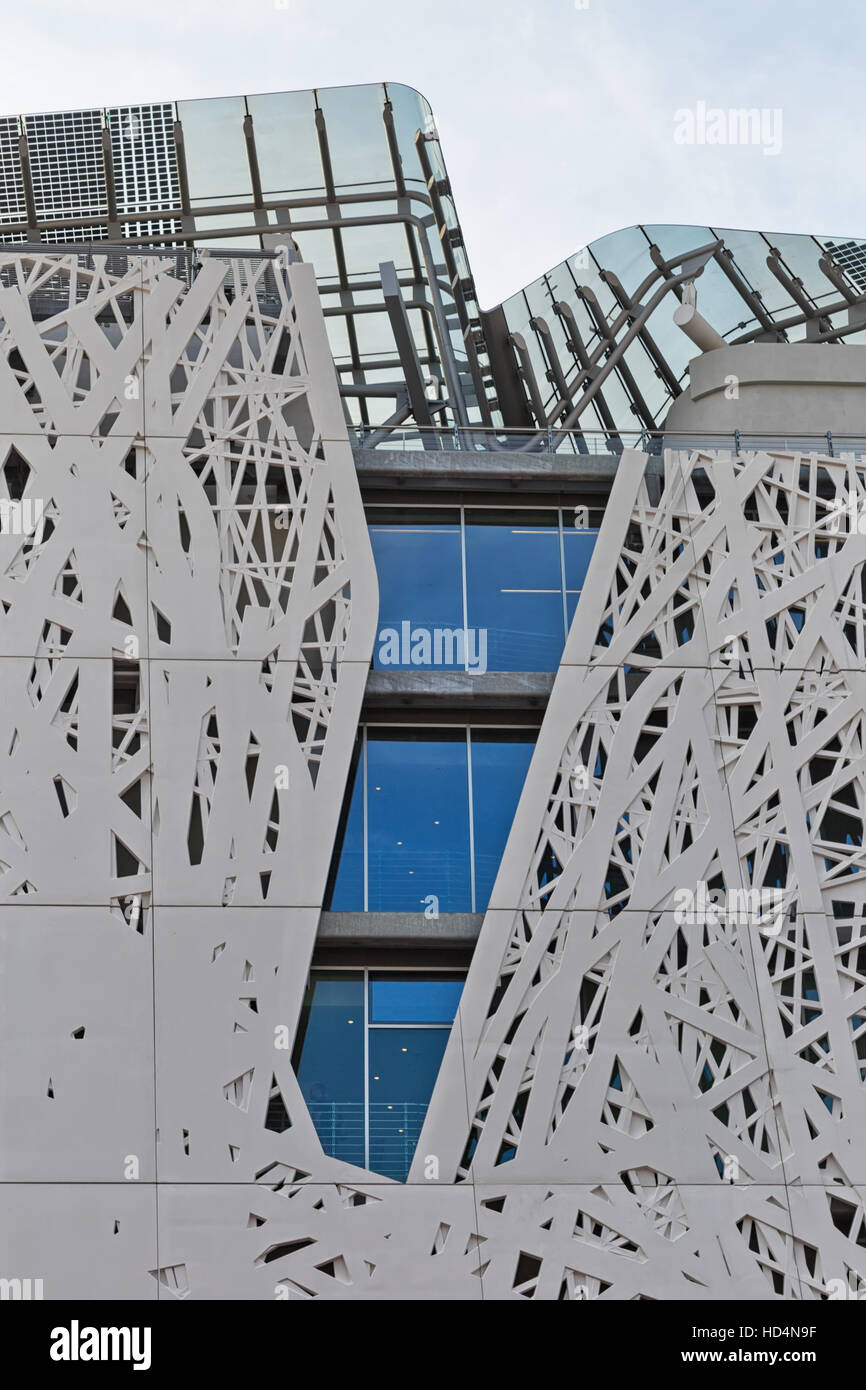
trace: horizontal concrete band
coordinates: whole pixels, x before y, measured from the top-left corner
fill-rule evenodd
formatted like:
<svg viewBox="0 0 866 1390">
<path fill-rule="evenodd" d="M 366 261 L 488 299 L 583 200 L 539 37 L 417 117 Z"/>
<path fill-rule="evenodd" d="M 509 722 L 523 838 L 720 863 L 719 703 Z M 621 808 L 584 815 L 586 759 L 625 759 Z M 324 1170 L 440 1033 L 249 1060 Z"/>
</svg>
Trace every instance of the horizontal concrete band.
<svg viewBox="0 0 866 1390">
<path fill-rule="evenodd" d="M 494 672 L 476 673 L 437 669 L 430 670 L 374 670 L 369 673 L 365 687 L 364 708 L 388 708 L 427 704 L 463 706 L 470 700 L 474 706 L 490 706 L 504 708 L 524 708 L 545 705 L 553 687 L 554 674 L 542 672 Z"/>
<path fill-rule="evenodd" d="M 317 937 L 317 946 L 355 945 L 384 946 L 416 945 L 450 947 L 455 945 L 470 946 L 478 939 L 484 913 L 444 913 L 435 918 L 428 918 L 422 913 L 378 912 L 322 912 Z"/>
<path fill-rule="evenodd" d="M 381 480 L 393 484 L 397 479 L 426 486 L 459 482 L 460 486 L 487 481 L 494 484 L 528 482 L 539 487 L 568 485 L 588 489 L 608 490 L 621 460 L 613 454 L 572 455 L 546 452 L 443 450 L 404 450 L 372 449 L 354 445 L 353 450 L 358 476 L 362 484 Z M 650 464 L 650 471 L 660 467 L 660 461 L 653 459 Z"/>
</svg>

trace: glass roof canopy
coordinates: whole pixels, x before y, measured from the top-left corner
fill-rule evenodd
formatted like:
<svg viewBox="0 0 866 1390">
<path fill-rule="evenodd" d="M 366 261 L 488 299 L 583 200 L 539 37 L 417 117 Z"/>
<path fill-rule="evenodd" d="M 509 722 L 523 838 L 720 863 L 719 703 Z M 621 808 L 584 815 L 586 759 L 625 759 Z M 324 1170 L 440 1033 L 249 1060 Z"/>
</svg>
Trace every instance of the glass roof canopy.
<svg viewBox="0 0 866 1390">
<path fill-rule="evenodd" d="M 687 282 L 694 281 L 700 314 L 727 342 L 819 342 L 866 343 L 866 242 L 687 226 L 635 226 L 605 236 L 539 278 L 485 317 L 502 408 L 511 424 L 554 426 L 616 435 L 618 431 L 657 430 L 684 384 L 689 361 L 698 351 L 672 319 Z"/>
<path fill-rule="evenodd" d="M 286 242 L 315 266 L 331 344 L 349 421 L 370 426 L 411 417 L 423 424 L 489 422 L 487 366 L 477 301 L 430 106 L 418 92 L 398 84 L 369 85 L 7 117 L 0 119 L 0 244 L 131 242 L 148 245 L 267 249 Z"/>
<path fill-rule="evenodd" d="M 314 264 L 347 419 L 378 437 L 408 421 L 428 429 L 467 424 L 531 431 L 562 428 L 618 439 L 620 433 L 658 430 L 684 382 L 695 348 L 672 320 L 686 283 L 695 280 L 700 314 L 728 341 L 866 342 L 866 241 L 693 227 L 635 226 L 595 241 L 489 312 L 480 309 L 430 105 L 419 92 L 398 84 L 369 85 L 39 114 L 0 118 L 0 244 L 92 245 L 108 242 L 151 246 L 271 249 L 285 243 Z"/>
</svg>

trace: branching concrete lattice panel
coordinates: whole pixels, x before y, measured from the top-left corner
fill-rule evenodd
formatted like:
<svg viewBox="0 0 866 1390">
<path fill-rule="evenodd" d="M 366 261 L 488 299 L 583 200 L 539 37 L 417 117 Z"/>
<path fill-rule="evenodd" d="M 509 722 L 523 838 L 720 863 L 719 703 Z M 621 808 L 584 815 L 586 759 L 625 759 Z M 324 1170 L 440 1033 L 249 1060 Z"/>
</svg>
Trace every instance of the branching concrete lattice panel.
<svg viewBox="0 0 866 1390">
<path fill-rule="evenodd" d="M 580 1296 L 677 1298 L 826 1297 L 834 1279 L 857 1291 L 864 1272 L 866 905 L 862 832 L 864 797 L 864 567 L 866 539 L 847 523 L 852 501 L 861 516 L 866 478 L 854 461 L 794 455 L 668 454 L 663 478 L 648 476 L 643 455 L 624 455 L 490 906 L 418 1153 L 437 1151 L 447 1172 L 504 1195 L 503 1216 L 538 1191 L 532 1218 L 514 1229 L 520 1248 L 583 1285 Z M 683 889 L 698 897 L 700 885 L 725 891 L 725 910 L 684 910 Z M 732 889 L 770 893 L 774 911 L 747 913 Z M 470 1122 L 453 1122 L 464 1087 Z"/>
<path fill-rule="evenodd" d="M 6 1277 L 44 1277 L 46 1297 L 303 1298 L 818 1298 L 835 1279 L 859 1286 L 866 1242 L 863 1071 L 866 1066 L 866 902 L 862 862 L 865 538 L 839 520 L 838 504 L 866 497 L 866 476 L 850 461 L 791 455 L 667 455 L 660 475 L 642 454 L 624 454 L 408 1182 L 396 1184 L 324 1155 L 289 1063 L 374 635 L 377 601 L 370 549 L 311 271 L 263 262 L 210 260 L 187 290 L 157 256 L 87 270 L 74 254 L 0 258 L 0 382 L 4 499 L 44 504 L 36 532 L 0 536 L 0 648 L 5 659 L 0 827 L 3 1088 L 0 1247 Z M 723 910 L 676 916 L 677 893 L 701 886 L 781 892 L 781 922 L 775 934 Z"/>
</svg>

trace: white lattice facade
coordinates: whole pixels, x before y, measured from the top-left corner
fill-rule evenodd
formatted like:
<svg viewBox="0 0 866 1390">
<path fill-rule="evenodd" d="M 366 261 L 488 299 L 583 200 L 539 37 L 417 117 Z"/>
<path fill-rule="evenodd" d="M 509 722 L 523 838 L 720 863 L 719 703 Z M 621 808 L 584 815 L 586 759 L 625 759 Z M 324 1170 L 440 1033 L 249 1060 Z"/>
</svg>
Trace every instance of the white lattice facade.
<svg viewBox="0 0 866 1390">
<path fill-rule="evenodd" d="M 408 1181 L 397 1183 L 325 1155 L 290 1062 L 376 629 L 378 593 L 361 501 L 311 269 L 262 259 L 207 260 L 187 286 L 170 260 L 10 252 L 0 258 L 1 643 L 4 697 L 0 735 L 0 946 L 4 1071 L 0 1238 L 4 1267 L 46 1277 L 46 1297 L 700 1299 L 825 1298 L 830 1281 L 866 1277 L 866 896 L 863 864 L 866 542 L 855 521 L 866 501 L 866 466 L 847 459 L 795 453 L 624 453 Z M 754 920 L 717 903 L 751 899 L 772 892 L 773 912 Z"/>
</svg>

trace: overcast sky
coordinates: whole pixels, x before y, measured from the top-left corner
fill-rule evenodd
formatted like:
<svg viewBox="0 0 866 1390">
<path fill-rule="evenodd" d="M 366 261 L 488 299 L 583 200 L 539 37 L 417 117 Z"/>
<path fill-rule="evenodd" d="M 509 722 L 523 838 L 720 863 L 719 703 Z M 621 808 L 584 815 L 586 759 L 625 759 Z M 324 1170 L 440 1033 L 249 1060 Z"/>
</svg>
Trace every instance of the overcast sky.
<svg viewBox="0 0 866 1390">
<path fill-rule="evenodd" d="M 727 0 L 721 4 L 697 0 L 418 0 L 146 0 L 138 5 L 112 0 L 35 0 L 25 5 L 4 0 L 0 80 L 2 114 L 390 80 L 419 88 L 433 107 L 482 305 L 488 308 L 591 240 L 635 222 L 675 222 L 866 237 L 864 42 L 866 9 L 861 0 Z M 761 144 L 677 143 L 688 126 L 677 112 L 698 110 L 763 107 L 768 138 Z M 781 150 L 769 155 L 771 121 L 781 119 Z"/>
</svg>

